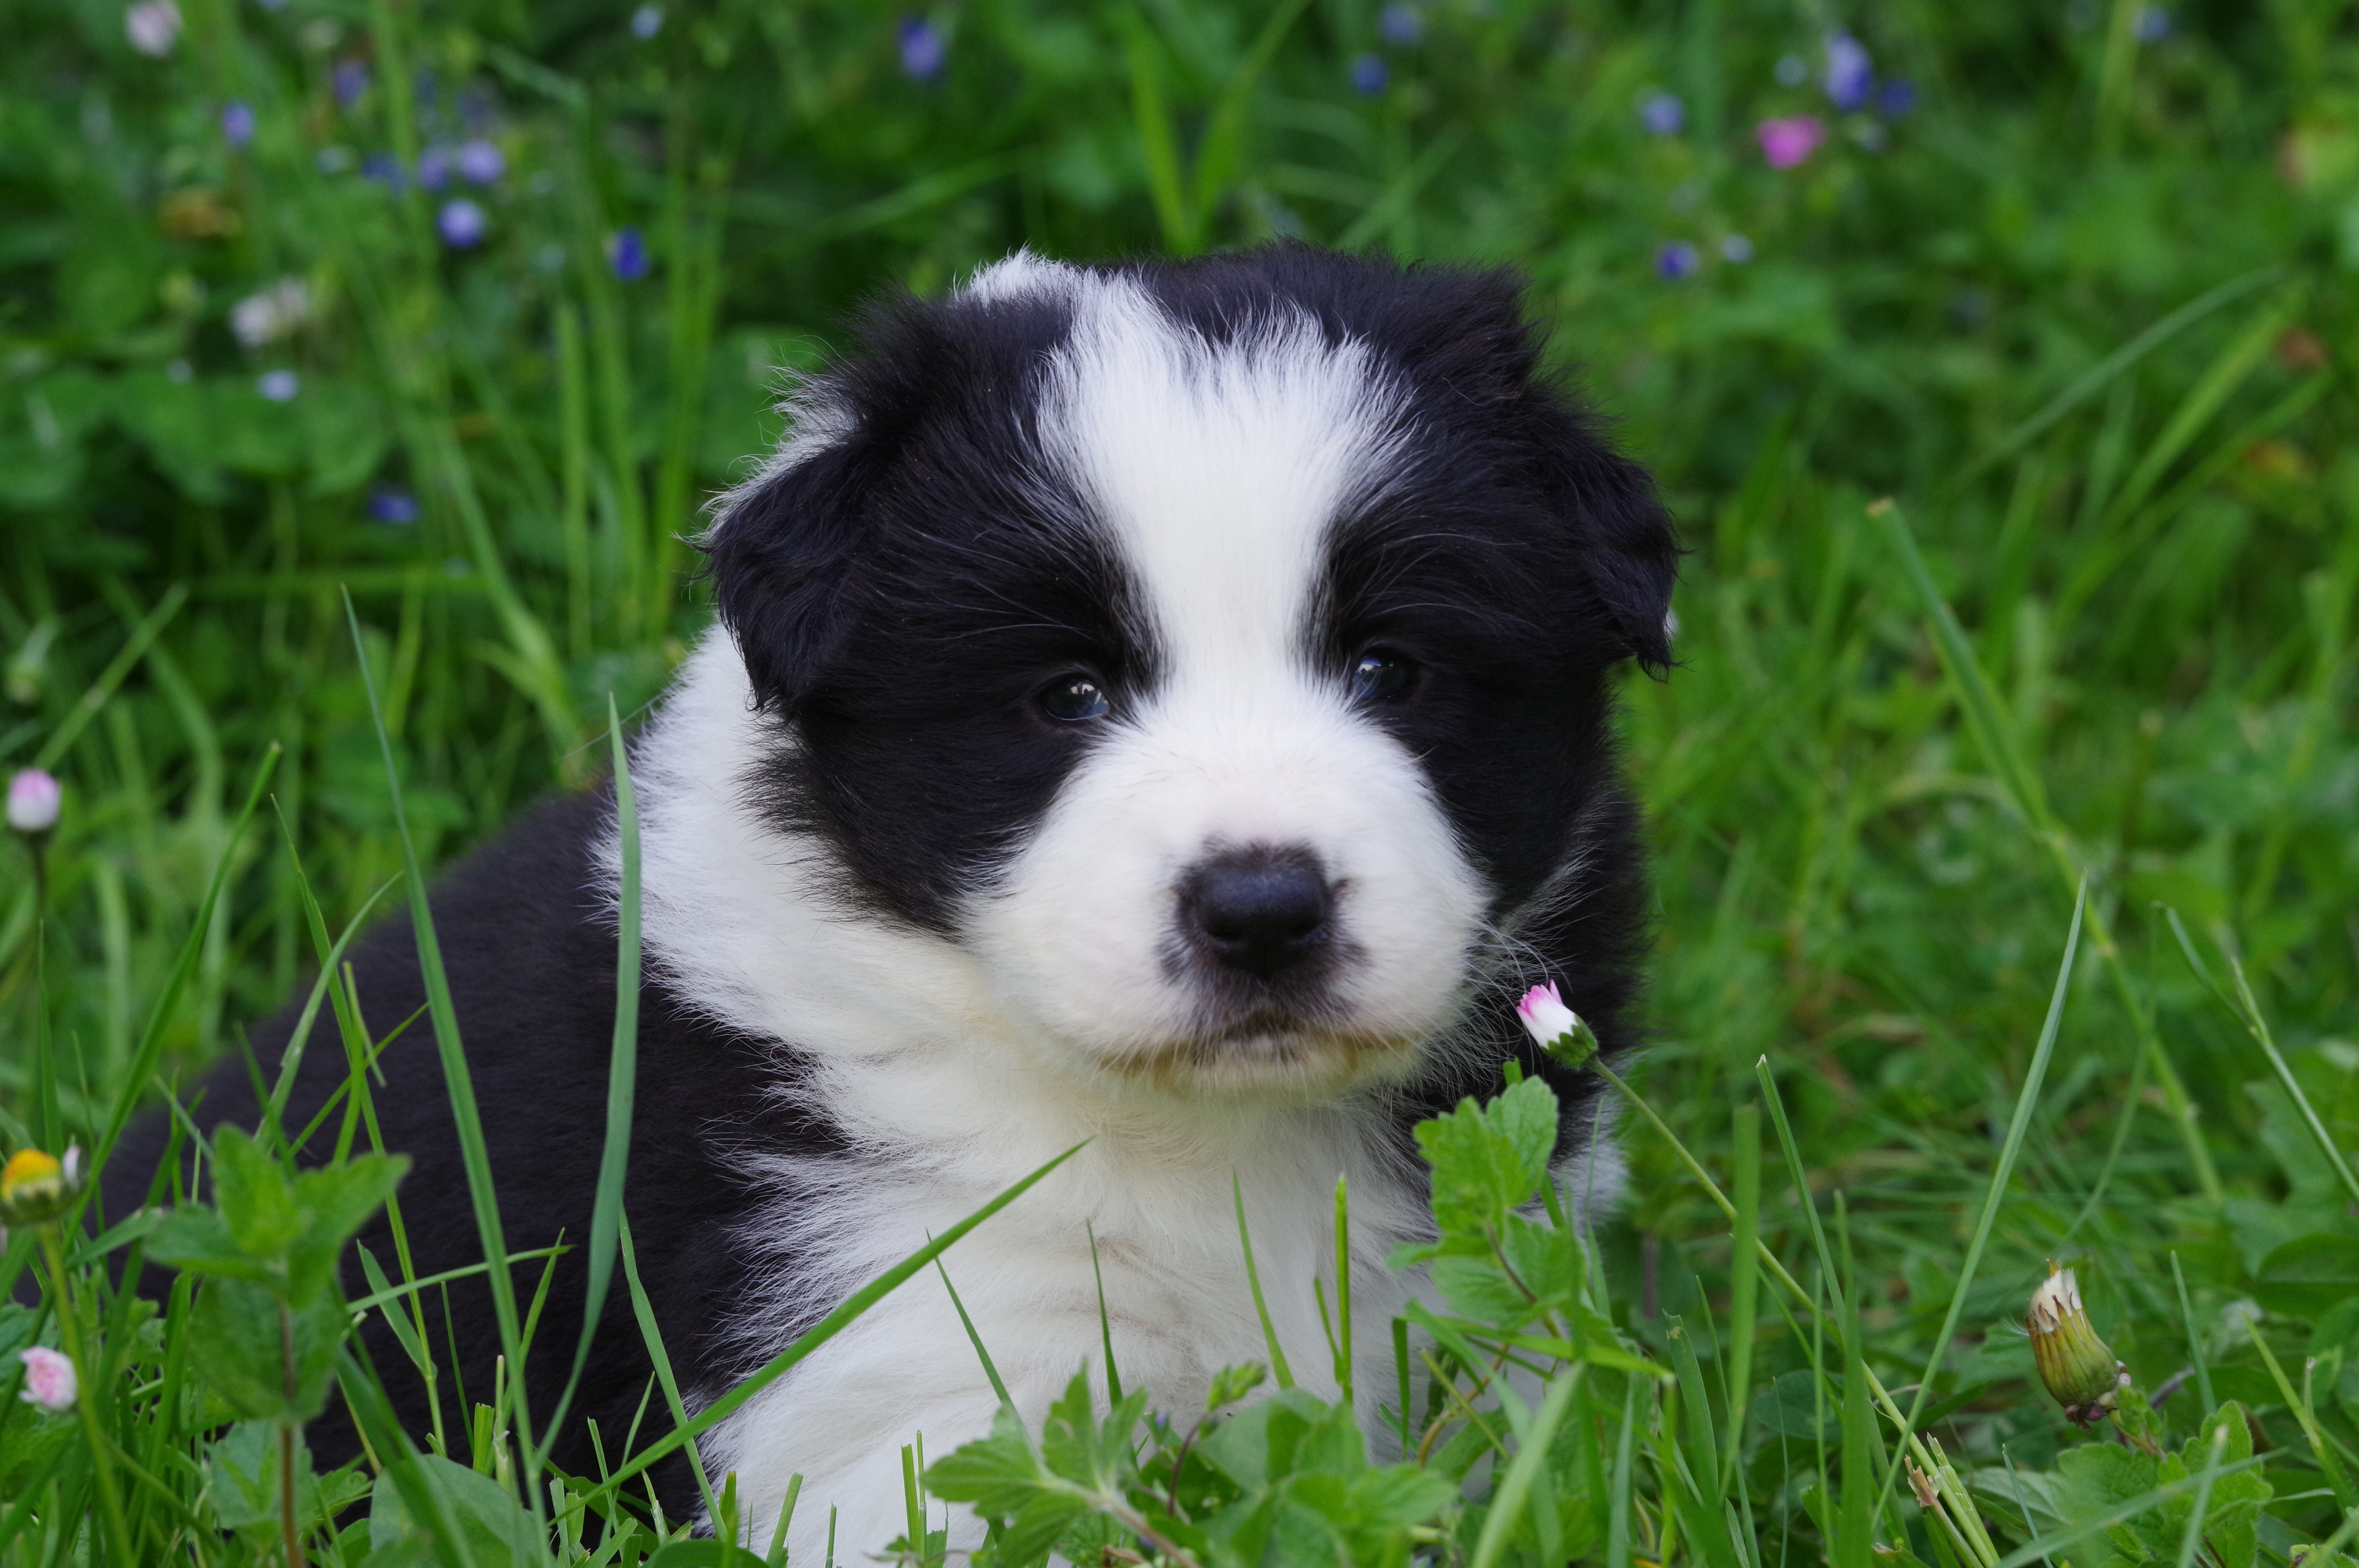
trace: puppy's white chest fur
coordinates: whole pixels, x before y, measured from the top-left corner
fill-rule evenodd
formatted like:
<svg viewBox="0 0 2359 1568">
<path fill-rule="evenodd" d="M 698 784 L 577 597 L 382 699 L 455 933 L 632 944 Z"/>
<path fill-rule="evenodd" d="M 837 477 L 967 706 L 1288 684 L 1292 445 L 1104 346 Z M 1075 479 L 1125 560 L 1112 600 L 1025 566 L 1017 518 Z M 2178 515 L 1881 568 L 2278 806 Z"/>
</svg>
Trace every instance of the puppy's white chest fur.
<svg viewBox="0 0 2359 1568">
<path fill-rule="evenodd" d="M 660 985 L 780 1054 L 780 1089 L 841 1132 L 840 1152 L 784 1154 L 752 1142 L 735 1159 L 766 1192 L 758 1217 L 737 1236 L 759 1284 L 736 1318 L 740 1371 L 756 1366 L 845 1295 L 1060 1152 L 1085 1143 L 1060 1169 L 948 1253 L 946 1271 L 1020 1410 L 1033 1422 L 1084 1362 L 1101 1363 L 1100 1285 L 1121 1379 L 1174 1411 L 1198 1407 L 1216 1369 L 1268 1357 L 1245 1276 L 1233 1194 L 1241 1194 L 1272 1325 L 1299 1382 L 1332 1393 L 1335 1382 L 1313 1280 L 1334 1300 L 1334 1186 L 1349 1181 L 1360 1386 L 1389 1386 L 1388 1324 L 1405 1292 L 1381 1260 L 1413 1227 L 1418 1199 L 1374 1104 L 1350 1097 L 1320 1104 L 1168 1095 L 1133 1078 L 1083 1076 L 1040 1049 L 1038 1025 L 995 990 L 983 966 L 951 941 L 846 912 L 823 849 L 757 819 L 742 784 L 775 733 L 756 713 L 736 650 L 718 633 L 701 649 L 635 756 L 641 817 L 645 955 Z M 919 1440 L 935 1456 L 986 1431 L 997 1400 L 938 1273 L 917 1276 L 721 1426 L 702 1449 L 712 1476 L 734 1470 L 749 1540 L 765 1547 L 792 1476 L 804 1477 L 788 1541 L 801 1562 L 823 1554 L 832 1509 L 839 1561 L 880 1549 L 904 1527 L 900 1446 Z M 725 1388 L 690 1390 L 707 1402 Z"/>
</svg>

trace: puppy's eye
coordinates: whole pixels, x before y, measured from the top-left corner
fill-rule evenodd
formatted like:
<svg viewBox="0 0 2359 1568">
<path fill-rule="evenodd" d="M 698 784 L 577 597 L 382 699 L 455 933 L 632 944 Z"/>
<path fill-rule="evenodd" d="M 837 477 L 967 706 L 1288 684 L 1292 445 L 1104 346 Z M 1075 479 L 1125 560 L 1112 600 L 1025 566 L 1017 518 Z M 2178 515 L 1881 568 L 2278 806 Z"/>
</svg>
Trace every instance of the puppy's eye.
<svg viewBox="0 0 2359 1568">
<path fill-rule="evenodd" d="M 1103 719 L 1111 710 L 1110 702 L 1100 684 L 1091 676 L 1076 676 L 1062 679 L 1048 687 L 1036 699 L 1040 709 L 1050 718 L 1066 722 L 1084 722 Z"/>
<path fill-rule="evenodd" d="M 1415 677 L 1416 665 L 1405 657 L 1386 651 L 1372 650 L 1360 656 L 1351 676 L 1351 694 L 1355 700 L 1376 702 L 1394 700 L 1407 693 Z"/>
</svg>

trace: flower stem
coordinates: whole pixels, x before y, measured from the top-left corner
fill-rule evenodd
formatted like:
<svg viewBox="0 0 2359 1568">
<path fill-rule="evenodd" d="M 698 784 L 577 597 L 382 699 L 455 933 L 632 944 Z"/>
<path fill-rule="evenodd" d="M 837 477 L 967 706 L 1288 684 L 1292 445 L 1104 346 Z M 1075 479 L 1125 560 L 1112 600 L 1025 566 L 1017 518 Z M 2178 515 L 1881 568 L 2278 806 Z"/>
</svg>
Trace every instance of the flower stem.
<svg viewBox="0 0 2359 1568">
<path fill-rule="evenodd" d="M 82 1352 L 78 1312 L 70 1289 L 59 1225 L 53 1220 L 38 1227 L 44 1259 L 50 1275 L 63 1350 L 75 1368 L 76 1403 L 90 1445 L 111 1553 L 116 1563 L 135 1563 L 113 1467 L 113 1447 L 101 1422 L 97 1403 L 97 1379 L 92 1376 L 94 1367 Z"/>
</svg>

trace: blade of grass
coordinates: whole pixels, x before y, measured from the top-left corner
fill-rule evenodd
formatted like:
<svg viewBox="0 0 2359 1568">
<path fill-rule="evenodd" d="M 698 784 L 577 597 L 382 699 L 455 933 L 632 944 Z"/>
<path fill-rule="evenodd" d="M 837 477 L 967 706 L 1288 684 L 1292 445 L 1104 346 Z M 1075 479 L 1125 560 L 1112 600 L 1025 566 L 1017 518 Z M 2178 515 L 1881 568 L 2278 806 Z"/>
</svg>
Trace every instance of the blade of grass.
<svg viewBox="0 0 2359 1568">
<path fill-rule="evenodd" d="M 1731 1265 L 1727 1409 L 1729 1428 L 1726 1447 L 1720 1467 L 1723 1489 L 1734 1489 L 1750 1393 L 1750 1380 L 1757 1319 L 1760 1176 L 1760 1113 L 1758 1105 L 1748 1103 L 1737 1107 L 1733 1119 L 1732 1183 L 1736 1211 Z"/>
<path fill-rule="evenodd" d="M 188 600 L 186 585 L 175 583 L 147 615 L 138 622 L 122 646 L 35 755 L 31 767 L 46 770 L 54 768 L 91 720 L 103 708 L 122 682 Z"/>
<path fill-rule="evenodd" d="M 1148 178 L 1148 186 L 1167 249 L 1184 256 L 1200 248 L 1194 220 L 1185 192 L 1175 129 L 1164 92 L 1160 45 L 1147 22 L 1128 7 L 1115 14 L 1125 41 L 1134 121 Z"/>
<path fill-rule="evenodd" d="M 502 1346 L 509 1367 L 525 1367 L 520 1320 L 487 1147 L 454 1004 L 437 941 L 424 870 L 409 828 L 399 775 L 356 613 L 348 594 L 342 602 L 377 738 L 408 882 L 413 938 L 479 1236 L 484 1251 Z M 527 1455 L 536 1454 L 524 1378 L 511 1381 L 513 1426 Z M 529 1477 L 520 1477 L 525 1502 L 533 1513 L 537 1529 L 546 1525 L 540 1489 Z"/>
<path fill-rule="evenodd" d="M 677 1430 L 686 1428 L 690 1418 L 682 1400 L 653 1308 L 638 1274 L 627 1215 L 620 1217 L 617 1239 L 623 1271 L 635 1316 Z M 710 1520 L 719 1519 L 719 1509 L 701 1454 L 692 1437 L 685 1442 L 691 1469 Z"/>
<path fill-rule="evenodd" d="M 590 1231 L 582 1328 L 568 1380 L 548 1422 L 550 1445 L 577 1392 L 604 1308 L 622 1227 L 630 1142 L 634 1123 L 641 971 L 640 838 L 635 795 L 620 719 L 610 691 L 608 715 L 618 849 L 616 979 L 604 1135 Z M 532 1466 L 537 1472 L 547 1460 L 547 1444 Z"/>
<path fill-rule="evenodd" d="M 2273 1072 L 2300 1116 L 2316 1147 L 2354 1202 L 2359 1202 L 2359 1173 L 2354 1172 L 2275 1043 L 2273 1033 L 2258 1006 L 2237 957 L 2224 953 L 2234 982 L 2234 992 L 2221 987 L 2201 957 L 2179 912 L 2169 906 L 2160 906 L 2190 968 L 2238 1019 L 2267 1056 Z"/>
<path fill-rule="evenodd" d="M 2253 1316 L 2245 1319 L 2246 1332 L 2278 1391 L 2283 1403 L 2295 1417 L 2341 1507 L 2346 1510 L 2359 1508 L 2359 1485 L 2355 1485 L 2336 1454 L 2334 1445 L 2320 1427 L 2310 1405 L 2296 1391 Z"/>
<path fill-rule="evenodd" d="M 1249 49 L 1223 85 L 1209 120 L 1196 157 L 1190 208 L 1195 247 L 1204 244 L 1209 218 L 1235 170 L 1241 156 L 1246 110 L 1253 89 L 1269 65 L 1288 33 L 1307 7 L 1310 0 L 1284 0 L 1270 11 Z"/>
<path fill-rule="evenodd" d="M 2174 1249 L 2170 1254 L 2173 1277 L 2183 1325 L 2189 1342 L 2191 1366 L 2203 1410 L 2208 1412 L 2217 1408 L 2201 1336 L 2198 1330 L 2178 1253 Z"/>
<path fill-rule="evenodd" d="M 1270 1359 L 1274 1378 L 1280 1390 L 1290 1390 L 1295 1386 L 1291 1371 L 1277 1336 L 1261 1288 L 1249 1230 L 1242 1201 L 1241 1184 L 1233 1172 L 1233 1196 L 1248 1284 Z"/>
<path fill-rule="evenodd" d="M 1517 1450 L 1495 1492 L 1469 1568 L 1493 1568 L 1506 1548 L 1509 1533 L 1524 1510 L 1524 1503 L 1545 1462 L 1555 1432 L 1571 1403 L 1584 1366 L 1578 1364 L 1550 1379 L 1542 1400 L 1519 1436 Z"/>
</svg>

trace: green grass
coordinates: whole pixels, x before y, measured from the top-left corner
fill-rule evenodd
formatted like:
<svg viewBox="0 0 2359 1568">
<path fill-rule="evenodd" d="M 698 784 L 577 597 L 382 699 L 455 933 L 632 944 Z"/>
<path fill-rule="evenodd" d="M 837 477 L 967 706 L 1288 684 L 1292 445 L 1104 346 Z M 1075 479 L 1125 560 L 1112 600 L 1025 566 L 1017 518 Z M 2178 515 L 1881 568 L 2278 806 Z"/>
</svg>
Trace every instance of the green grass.
<svg viewBox="0 0 2359 1568">
<path fill-rule="evenodd" d="M 87 1147 L 291 995 L 319 1009 L 313 1049 L 367 1050 L 346 989 L 313 979 L 339 933 L 545 792 L 591 779 L 707 617 L 679 534 L 774 432 L 774 377 L 821 354 L 844 308 L 885 283 L 931 290 L 1021 243 L 1071 257 L 1223 245 L 1277 234 L 1523 266 L 1558 346 L 1662 480 L 1686 532 L 1678 671 L 1628 682 L 1625 730 L 1658 864 L 1656 1046 L 1632 1077 L 1630 1207 L 1564 1263 L 1542 1393 L 1451 1401 L 1486 1342 L 1357 1379 L 1408 1392 L 1425 1473 L 1236 1475 L 1173 1458 L 1172 1441 L 1077 1406 L 1033 1473 L 1015 1435 L 933 1472 L 1093 1544 L 1226 1563 L 1265 1549 L 1204 1522 L 1248 1493 L 1356 1559 L 1854 1565 L 1951 1551 L 1898 1461 L 1919 1444 L 1969 1562 L 2025 1561 L 2030 1532 L 2124 1515 L 2047 1561 L 2280 1562 L 2359 1508 L 2359 742 L 2351 683 L 2358 568 L 2359 21 L 2330 0 L 2174 5 L 2155 38 L 2139 4 L 1426 4 L 1418 42 L 1387 41 L 1374 4 L 943 6 L 941 78 L 905 77 L 890 16 L 856 5 L 672 4 L 643 40 L 622 5 L 188 1 L 171 55 L 143 58 L 103 0 L 25 0 L 0 70 L 0 764 L 53 767 L 67 785 L 42 919 L 25 844 L 0 844 L 0 1146 Z M 152 1319 L 61 1233 L 71 1302 L 0 1310 L 0 1349 L 74 1326 L 90 1405 L 59 1416 L 0 1397 L 0 1563 L 143 1559 L 237 1563 L 282 1556 L 284 1433 L 327 1386 L 236 1390 L 194 1262 Z M 424 1560 L 492 1562 L 539 1549 L 636 1561 L 656 1529 L 582 1526 L 596 1479 L 525 1486 L 549 1411 L 444 1411 L 443 1454 L 317 1484 L 433 1534 Z M 2097 1325 L 2146 1392 L 2192 1373 L 2151 1419 L 2185 1474 L 2066 1426 L 2013 1327 L 2050 1257 L 2077 1268 Z M 1907 114 L 1833 114 L 1815 80 L 1824 30 L 1845 23 L 1915 95 Z M 359 171 L 478 135 L 502 149 L 496 184 L 394 189 Z M 232 308 L 286 277 L 309 299 L 293 334 L 246 347 Z M 1805 112 L 1833 134 L 1799 168 L 1768 169 L 1751 128 Z M 289 1320 L 337 1309 L 252 1235 Z M 316 1137 L 373 1166 L 364 1086 Z M 521 1336 L 547 1238 L 488 1238 L 509 1253 Z M 371 1544 L 304 1507 L 310 1553 L 357 1563 Z M 612 1290 L 633 1290 L 619 1208 L 589 1241 Z M 1228 1426 L 1330 1432 L 1297 1391 Z M 472 249 L 439 238 L 440 204 L 466 194 L 490 221 Z M 2200 1419 L 2231 1398 L 2254 1411 L 2252 1460 Z M 322 1371 L 397 1455 L 356 1367 Z M 1426 1482 L 1476 1463 L 1504 1448 L 1463 1507 Z M 431 1327 L 393 1257 L 370 1291 Z M 1637 108 L 1656 90 L 1682 100 L 1681 131 L 1650 134 Z M 1125 1466 L 1140 1465 L 1185 1507 L 1150 1517 Z M 133 1243 L 191 1257 L 187 1216 Z M 611 265 L 625 228 L 652 261 L 637 279 Z M 33 1266 L 35 1228 L 16 1227 L 0 1276 Z M 250 146 L 220 130 L 232 100 L 255 112 Z M 1696 246 L 1693 276 L 1658 276 L 1665 245 Z M 636 1447 L 672 1431 L 658 1391 Z"/>
</svg>

